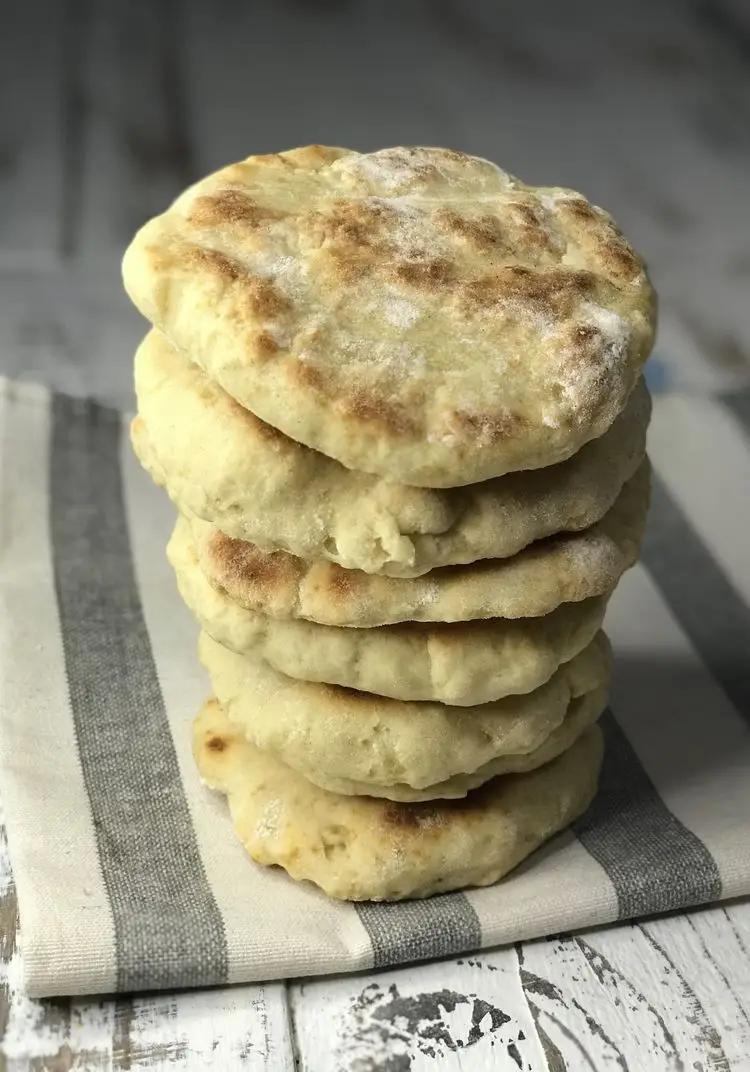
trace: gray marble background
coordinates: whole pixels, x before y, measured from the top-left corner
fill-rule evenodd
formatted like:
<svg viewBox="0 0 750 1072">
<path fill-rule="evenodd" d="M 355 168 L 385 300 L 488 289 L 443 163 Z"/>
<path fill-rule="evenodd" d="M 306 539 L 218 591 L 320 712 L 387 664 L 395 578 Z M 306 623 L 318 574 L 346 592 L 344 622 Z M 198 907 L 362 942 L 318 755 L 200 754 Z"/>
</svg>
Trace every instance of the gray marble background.
<svg viewBox="0 0 750 1072">
<path fill-rule="evenodd" d="M 130 360 L 143 326 L 121 291 L 118 259 L 133 230 L 190 181 L 237 157 L 318 140 L 366 149 L 401 143 L 445 144 L 491 157 L 529 181 L 571 185 L 611 210 L 647 257 L 662 298 L 661 335 L 651 378 L 654 385 L 675 384 L 698 391 L 750 380 L 750 213 L 750 5 L 740 0 L 660 0 L 503 3 L 477 0 L 184 0 L 29 0 L 4 6 L 0 50 L 0 371 L 131 406 Z"/>
</svg>

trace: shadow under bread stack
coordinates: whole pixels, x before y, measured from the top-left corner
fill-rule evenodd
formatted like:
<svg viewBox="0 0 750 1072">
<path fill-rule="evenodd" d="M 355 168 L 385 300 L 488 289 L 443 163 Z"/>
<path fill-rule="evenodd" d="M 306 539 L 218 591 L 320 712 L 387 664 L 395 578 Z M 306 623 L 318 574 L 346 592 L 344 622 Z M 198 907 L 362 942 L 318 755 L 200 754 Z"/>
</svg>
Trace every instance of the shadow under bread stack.
<svg viewBox="0 0 750 1072">
<path fill-rule="evenodd" d="M 135 356 L 138 411 L 131 433 L 139 459 L 180 510 L 167 551 L 183 598 L 202 626 L 199 653 L 215 690 L 194 724 L 194 752 L 203 781 L 227 796 L 237 834 L 253 858 L 347 899 L 400 899 L 493 882 L 585 810 L 595 792 L 603 748 L 596 721 L 606 703 L 611 657 L 601 625 L 609 595 L 638 554 L 650 492 L 645 440 L 651 402 L 639 374 L 653 342 L 654 296 L 642 263 L 606 214 L 569 189 L 529 187 L 485 160 L 436 148 L 396 148 L 369 154 L 315 146 L 275 155 L 250 157 L 196 183 L 138 233 L 124 257 L 125 286 L 153 327 Z"/>
</svg>

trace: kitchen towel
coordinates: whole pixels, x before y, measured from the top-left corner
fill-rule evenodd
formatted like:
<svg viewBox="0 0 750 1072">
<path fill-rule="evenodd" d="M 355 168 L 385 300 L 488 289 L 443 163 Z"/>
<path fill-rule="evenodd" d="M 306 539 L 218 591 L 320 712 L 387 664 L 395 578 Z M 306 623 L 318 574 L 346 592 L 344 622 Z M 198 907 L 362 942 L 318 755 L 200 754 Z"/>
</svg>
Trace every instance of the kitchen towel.
<svg viewBox="0 0 750 1072">
<path fill-rule="evenodd" d="M 197 627 L 181 603 L 164 553 L 174 509 L 132 458 L 124 416 L 98 404 L 4 381 L 0 385 L 0 594 L 0 787 L 20 908 L 21 938 L 28 993 L 35 996 L 185 987 L 362 969 L 445 955 L 750 893 L 750 392 L 705 399 L 676 394 L 657 396 L 650 442 L 654 473 L 653 505 L 641 563 L 625 577 L 611 604 L 606 624 L 617 656 L 611 707 L 602 718 L 607 746 L 600 791 L 588 813 L 495 886 L 400 904 L 343 904 L 250 861 L 232 833 L 224 799 L 201 786 L 190 753 L 190 723 L 209 690 L 195 653 Z"/>
</svg>

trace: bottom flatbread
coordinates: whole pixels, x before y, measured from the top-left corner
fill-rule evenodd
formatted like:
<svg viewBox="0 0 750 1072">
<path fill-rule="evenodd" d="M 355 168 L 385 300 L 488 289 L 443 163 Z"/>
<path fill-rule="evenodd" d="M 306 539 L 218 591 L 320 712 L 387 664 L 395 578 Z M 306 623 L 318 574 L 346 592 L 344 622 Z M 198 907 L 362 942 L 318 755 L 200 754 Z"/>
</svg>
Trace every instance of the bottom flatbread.
<svg viewBox="0 0 750 1072">
<path fill-rule="evenodd" d="M 194 723 L 194 753 L 203 781 L 227 796 L 235 832 L 251 857 L 260 864 L 282 866 L 292 878 L 314 882 L 331 897 L 350 900 L 395 900 L 424 897 L 460 888 L 487 885 L 498 880 L 552 835 L 565 827 L 585 810 L 595 794 L 602 754 L 602 738 L 597 726 L 586 730 L 568 750 L 548 764 L 531 772 L 497 777 L 461 800 L 406 804 L 368 797 L 339 796 L 316 786 L 269 755 L 254 749 L 213 698 L 205 704 Z"/>
</svg>

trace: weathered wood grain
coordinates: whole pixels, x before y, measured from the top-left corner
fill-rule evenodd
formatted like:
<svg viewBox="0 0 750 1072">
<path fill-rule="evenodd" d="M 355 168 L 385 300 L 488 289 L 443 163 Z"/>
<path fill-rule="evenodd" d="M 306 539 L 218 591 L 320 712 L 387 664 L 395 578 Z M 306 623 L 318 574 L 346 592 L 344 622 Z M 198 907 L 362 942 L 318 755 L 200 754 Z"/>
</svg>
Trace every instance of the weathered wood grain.
<svg viewBox="0 0 750 1072">
<path fill-rule="evenodd" d="M 420 1072 L 438 1067 L 446 1072 L 488 1069 L 507 1070 L 544 1069 L 544 1055 L 519 978 L 514 950 L 508 949 L 477 956 L 388 970 L 372 974 L 300 982 L 289 988 L 302 1072 L 315 1072 L 323 1068 L 341 1072 L 354 1068 L 391 1072 L 404 1068 Z"/>
</svg>

